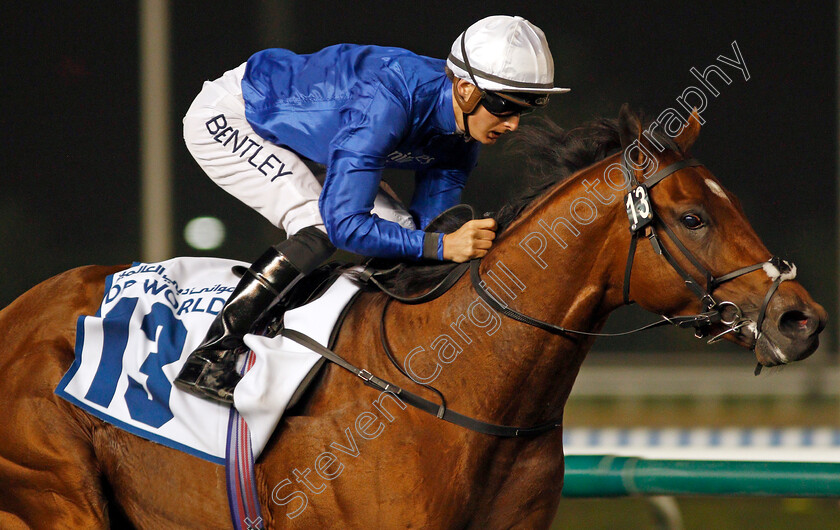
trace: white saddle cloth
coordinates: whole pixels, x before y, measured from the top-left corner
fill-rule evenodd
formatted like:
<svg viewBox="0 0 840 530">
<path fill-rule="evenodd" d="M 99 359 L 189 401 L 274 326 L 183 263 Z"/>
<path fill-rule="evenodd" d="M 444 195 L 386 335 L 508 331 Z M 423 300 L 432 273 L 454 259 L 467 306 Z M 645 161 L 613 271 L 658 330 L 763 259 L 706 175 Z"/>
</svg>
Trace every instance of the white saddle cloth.
<svg viewBox="0 0 840 530">
<path fill-rule="evenodd" d="M 202 399 L 180 391 L 172 385 L 188 355 L 201 343 L 212 320 L 224 304 L 238 281 L 230 267 L 244 263 L 218 258 L 176 258 L 156 264 L 138 264 L 107 279 L 104 299 L 96 315 L 79 317 L 75 349 L 76 359 L 55 390 L 58 395 L 102 419 L 139 436 L 186 452 L 216 463 L 224 463 L 229 406 Z M 255 362 L 237 386 L 234 395 L 235 406 L 250 427 L 254 458 L 258 457 L 275 428 L 298 385 L 320 358 L 318 354 L 282 337 L 272 339 L 246 334 L 245 343 L 255 353 Z M 310 336 L 325 346 L 341 311 L 358 289 L 355 283 L 342 276 L 319 300 L 285 314 L 285 326 Z"/>
</svg>

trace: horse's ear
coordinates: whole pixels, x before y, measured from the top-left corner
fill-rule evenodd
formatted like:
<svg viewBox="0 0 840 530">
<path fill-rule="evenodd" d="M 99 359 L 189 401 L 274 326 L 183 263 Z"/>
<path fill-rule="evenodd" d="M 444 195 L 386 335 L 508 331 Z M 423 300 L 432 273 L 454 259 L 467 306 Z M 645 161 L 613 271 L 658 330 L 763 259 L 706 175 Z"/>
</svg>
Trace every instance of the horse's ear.
<svg viewBox="0 0 840 530">
<path fill-rule="evenodd" d="M 635 112 L 631 110 L 628 103 L 624 103 L 620 109 L 619 118 L 619 132 L 621 145 L 621 149 L 625 149 L 641 136 L 641 125 L 639 117 Z"/>
<path fill-rule="evenodd" d="M 677 144 L 682 152 L 687 152 L 696 140 L 699 134 L 701 126 L 700 123 L 700 117 L 697 108 L 695 107 L 692 112 L 683 128 L 675 139 L 676 144 Z"/>
</svg>

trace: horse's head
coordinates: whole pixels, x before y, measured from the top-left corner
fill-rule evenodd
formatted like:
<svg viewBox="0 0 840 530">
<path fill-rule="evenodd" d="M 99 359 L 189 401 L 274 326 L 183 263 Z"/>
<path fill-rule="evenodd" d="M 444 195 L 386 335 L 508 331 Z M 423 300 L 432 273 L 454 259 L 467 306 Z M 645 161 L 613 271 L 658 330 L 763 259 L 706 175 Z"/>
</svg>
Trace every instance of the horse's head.
<svg viewBox="0 0 840 530">
<path fill-rule="evenodd" d="M 671 143 L 664 135 L 644 134 L 639 118 L 624 105 L 619 119 L 625 172 L 631 175 L 631 187 L 638 183 L 648 187 L 654 221 L 637 231 L 629 298 L 645 309 L 668 316 L 720 312 L 700 327 L 700 334 L 718 335 L 754 350 L 760 365 L 773 366 L 803 359 L 815 351 L 827 318 L 825 311 L 794 278 L 796 274 L 795 266 L 772 256 L 748 222 L 739 202 L 705 166 L 692 164 L 686 154 L 698 136 L 700 128 L 698 116 L 694 113 Z M 636 214 L 644 214 L 644 203 L 636 205 Z M 632 224 L 633 211 L 628 211 L 628 224 Z M 660 255 L 657 246 L 665 249 Z"/>
</svg>

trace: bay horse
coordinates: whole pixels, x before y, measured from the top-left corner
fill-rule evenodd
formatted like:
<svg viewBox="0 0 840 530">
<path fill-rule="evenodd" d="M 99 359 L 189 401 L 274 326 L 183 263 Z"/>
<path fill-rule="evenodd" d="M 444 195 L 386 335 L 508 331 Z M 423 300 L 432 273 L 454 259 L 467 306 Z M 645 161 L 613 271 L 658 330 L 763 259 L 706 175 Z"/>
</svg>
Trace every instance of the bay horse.
<svg viewBox="0 0 840 530">
<path fill-rule="evenodd" d="M 628 229 L 631 212 L 617 186 L 621 173 L 610 173 L 635 144 L 639 157 L 628 156 L 632 181 L 649 179 L 640 151 L 652 154 L 645 163 L 678 169 L 650 190 L 649 202 L 660 222 L 670 228 L 692 257 L 686 257 L 671 238 L 662 237 L 659 243 L 698 286 L 707 279 L 697 264 L 718 278 L 746 266 L 759 265 L 711 288 L 715 297 L 738 309 L 740 319 L 706 320 L 707 330 L 754 351 L 760 365 L 773 366 L 803 359 L 815 351 L 827 314 L 796 281 L 775 282 L 762 264 L 772 257 L 744 216 L 738 201 L 704 166 L 680 164 L 700 132 L 696 114 L 675 138 L 644 134 L 639 118 L 624 106 L 618 120 L 605 120 L 566 132 L 556 128 L 523 134 L 545 184 L 499 213 L 500 234 L 477 272 L 505 307 L 567 329 L 595 333 L 626 298 L 653 313 L 666 316 L 699 315 L 710 309 L 669 261 L 644 241 L 653 228 L 643 228 L 634 239 Z M 336 365 L 328 364 L 297 414 L 284 417 L 255 466 L 263 519 L 268 528 L 477 528 L 548 528 L 557 508 L 563 483 L 562 426 L 536 436 L 502 437 L 479 433 L 441 420 L 370 387 Z M 124 267 L 88 266 L 65 272 L 27 291 L 0 314 L 0 528 L 35 528 L 226 528 L 230 525 L 223 467 L 137 437 L 95 418 L 52 393 L 73 360 L 77 317 L 95 313 L 102 299 L 105 278 Z M 386 295 L 369 290 L 359 295 L 343 322 L 334 350 L 351 362 L 434 401 L 438 394 L 406 378 L 387 358 L 382 343 L 382 330 L 396 359 L 417 383 L 432 383 L 446 397 L 448 409 L 495 424 L 531 426 L 559 418 L 594 335 L 555 333 L 503 316 L 480 298 L 466 275 L 443 295 L 425 304 L 386 303 Z"/>
</svg>

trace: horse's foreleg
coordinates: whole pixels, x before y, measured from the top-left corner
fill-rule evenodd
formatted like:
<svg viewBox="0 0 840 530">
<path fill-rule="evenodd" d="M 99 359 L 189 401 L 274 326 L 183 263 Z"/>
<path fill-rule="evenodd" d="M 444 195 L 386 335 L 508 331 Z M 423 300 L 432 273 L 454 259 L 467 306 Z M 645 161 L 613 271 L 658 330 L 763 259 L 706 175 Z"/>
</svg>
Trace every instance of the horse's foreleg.
<svg viewBox="0 0 840 530">
<path fill-rule="evenodd" d="M 107 528 L 109 524 L 107 502 L 92 442 L 97 427 L 92 418 L 55 395 L 53 390 L 72 361 L 76 319 L 79 314 L 93 314 L 103 295 L 104 278 L 120 268 L 85 267 L 57 276 L 33 288 L 0 312 L 0 528 Z"/>
</svg>

